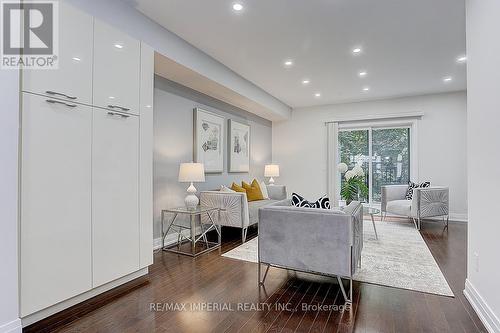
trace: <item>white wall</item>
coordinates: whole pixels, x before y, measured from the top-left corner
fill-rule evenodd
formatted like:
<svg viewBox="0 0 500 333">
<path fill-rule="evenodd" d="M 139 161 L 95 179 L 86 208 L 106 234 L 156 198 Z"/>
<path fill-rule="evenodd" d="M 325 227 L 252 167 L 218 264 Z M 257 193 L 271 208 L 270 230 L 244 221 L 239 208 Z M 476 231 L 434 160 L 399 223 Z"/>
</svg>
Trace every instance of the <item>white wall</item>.
<svg viewBox="0 0 500 333">
<path fill-rule="evenodd" d="M 290 193 L 294 191 L 301 193 L 312 200 L 327 193 L 327 166 L 326 127 L 324 122 L 340 117 L 358 117 L 415 112 L 425 113 L 418 125 L 419 181 L 430 180 L 433 185 L 446 185 L 450 187 L 450 210 L 454 218 L 465 219 L 467 212 L 466 179 L 466 92 L 457 92 L 366 102 L 321 106 L 321 107 L 293 109 L 291 120 L 273 123 L 273 160 L 280 165 L 280 173 L 279 182 L 287 185 Z"/>
<path fill-rule="evenodd" d="M 498 285 L 500 278 L 500 268 L 498 256 L 500 252 L 500 221 L 496 210 L 499 198 L 500 179 L 497 174 L 500 163 L 499 147 L 500 141 L 500 98 L 498 89 L 500 80 L 500 65 L 499 61 L 500 47 L 498 36 L 500 29 L 499 15 L 500 11 L 500 0 L 467 0 L 467 9 L 468 103 L 468 170 L 469 215 L 468 242 L 468 268 L 465 294 L 491 332 L 500 332 L 500 293 Z"/>
<path fill-rule="evenodd" d="M 144 41 L 158 52 L 178 63 L 202 75 L 207 78 L 220 84 L 266 107 L 274 112 L 278 118 L 288 118 L 290 114 L 290 108 L 285 104 L 222 64 L 187 42 L 148 18 L 133 7 L 133 0 L 65 0 L 88 12 L 92 15 L 112 25 L 136 38 Z"/>
<path fill-rule="evenodd" d="M 0 113 L 0 154 L 1 158 L 0 169 L 0 263 L 0 333 L 7 332 L 21 331 L 21 325 L 18 315 L 18 200 L 18 138 L 19 116 L 19 79 L 18 72 L 13 70 L 0 70 L 0 86 L 2 106 Z"/>
<path fill-rule="evenodd" d="M 272 148 L 271 144 L 272 134 L 272 123 L 249 113 L 160 77 L 156 75 L 155 84 L 154 107 L 154 230 L 155 238 L 160 236 L 160 228 L 161 210 L 170 207 L 183 206 L 188 184 L 178 182 L 179 163 L 193 161 L 193 109 L 198 107 L 225 117 L 224 154 L 224 172 L 215 174 L 206 174 L 206 182 L 194 184 L 198 190 L 210 190 L 219 188 L 221 184 L 230 186 L 233 181 L 239 183 L 243 180 L 248 182 L 255 178 L 263 180 L 264 165 L 271 162 Z M 228 173 L 227 152 L 227 119 L 233 119 L 250 125 L 250 171 L 246 173 Z"/>
</svg>

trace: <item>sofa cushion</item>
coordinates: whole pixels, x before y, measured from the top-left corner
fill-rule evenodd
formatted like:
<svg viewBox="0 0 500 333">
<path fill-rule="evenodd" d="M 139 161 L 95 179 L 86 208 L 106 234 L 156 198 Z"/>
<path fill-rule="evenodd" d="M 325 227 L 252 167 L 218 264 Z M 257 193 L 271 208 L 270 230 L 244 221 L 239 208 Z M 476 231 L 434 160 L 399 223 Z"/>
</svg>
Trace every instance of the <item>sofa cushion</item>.
<svg viewBox="0 0 500 333">
<path fill-rule="evenodd" d="M 233 182 L 231 188 L 233 191 L 237 192 L 246 193 L 246 190 L 242 187 L 239 185 Z"/>
<path fill-rule="evenodd" d="M 280 200 L 258 200 L 249 202 L 248 203 L 249 221 L 249 225 L 254 225 L 252 224 L 258 223 L 259 216 L 259 209 L 268 205 L 273 204 L 279 201 Z"/>
<path fill-rule="evenodd" d="M 300 195 L 296 193 L 292 193 L 292 205 L 296 207 L 313 208 L 331 209 L 330 208 L 330 202 L 329 198 L 325 195 L 320 198 L 314 202 L 310 202 Z"/>
<path fill-rule="evenodd" d="M 412 201 L 408 200 L 404 199 L 406 200 L 396 200 L 387 202 L 386 209 L 387 212 L 393 213 L 399 215 L 407 216 L 411 216 L 411 205 Z"/>
<path fill-rule="evenodd" d="M 220 187 L 220 192 L 233 193 L 237 192 L 233 190 L 232 189 L 227 187 L 228 186 L 222 185 Z"/>
<path fill-rule="evenodd" d="M 265 181 L 262 181 L 259 183 L 260 187 L 263 197 L 263 199 L 269 199 L 269 193 L 268 195 L 267 185 L 263 182 Z"/>
<path fill-rule="evenodd" d="M 242 187 L 246 190 L 247 196 L 247 198 L 249 202 L 259 200 L 263 200 L 264 198 L 260 188 L 260 186 L 257 180 L 255 179 L 254 179 L 251 184 L 249 184 L 243 181 L 242 183 Z"/>
<path fill-rule="evenodd" d="M 405 197 L 408 200 L 412 200 L 413 194 L 415 188 L 425 188 L 430 187 L 430 182 L 428 181 L 420 183 L 420 184 L 409 181 L 407 191 Z"/>
</svg>

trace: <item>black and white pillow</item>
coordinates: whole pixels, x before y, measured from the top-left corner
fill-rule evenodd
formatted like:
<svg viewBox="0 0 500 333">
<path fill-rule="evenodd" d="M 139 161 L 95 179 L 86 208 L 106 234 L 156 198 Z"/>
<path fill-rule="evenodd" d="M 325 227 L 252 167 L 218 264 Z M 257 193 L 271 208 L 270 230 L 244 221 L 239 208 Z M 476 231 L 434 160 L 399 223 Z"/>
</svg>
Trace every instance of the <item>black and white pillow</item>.
<svg viewBox="0 0 500 333">
<path fill-rule="evenodd" d="M 302 196 L 296 193 L 292 193 L 292 205 L 296 207 L 316 208 L 329 209 L 330 209 L 330 201 L 328 197 L 326 195 L 320 198 L 315 202 L 310 202 L 307 200 Z"/>
<path fill-rule="evenodd" d="M 413 195 L 415 187 L 416 188 L 425 188 L 430 187 L 430 182 L 428 181 L 420 183 L 420 184 L 409 181 L 408 184 L 408 188 L 405 197 L 408 200 L 412 200 Z"/>
<path fill-rule="evenodd" d="M 330 209 L 330 202 L 329 198 L 325 195 L 320 198 L 313 204 L 313 208 Z"/>
</svg>

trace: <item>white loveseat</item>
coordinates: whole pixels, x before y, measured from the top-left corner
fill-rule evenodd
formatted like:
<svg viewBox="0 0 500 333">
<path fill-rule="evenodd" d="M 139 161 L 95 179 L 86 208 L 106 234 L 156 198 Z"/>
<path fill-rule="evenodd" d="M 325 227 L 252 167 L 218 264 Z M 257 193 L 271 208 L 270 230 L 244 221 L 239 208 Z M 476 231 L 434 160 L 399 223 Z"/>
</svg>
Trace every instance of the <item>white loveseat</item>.
<svg viewBox="0 0 500 333">
<path fill-rule="evenodd" d="M 245 243 L 248 227 L 258 223 L 258 215 L 259 209 L 268 205 L 287 198 L 286 186 L 281 185 L 266 185 L 269 199 L 260 200 L 248 202 L 246 193 L 236 192 L 210 191 L 204 191 L 200 192 L 200 204 L 203 206 L 217 207 L 222 209 L 220 225 L 241 228 L 242 230 L 242 242 Z M 207 217 L 202 216 L 202 223 L 208 223 Z"/>
</svg>

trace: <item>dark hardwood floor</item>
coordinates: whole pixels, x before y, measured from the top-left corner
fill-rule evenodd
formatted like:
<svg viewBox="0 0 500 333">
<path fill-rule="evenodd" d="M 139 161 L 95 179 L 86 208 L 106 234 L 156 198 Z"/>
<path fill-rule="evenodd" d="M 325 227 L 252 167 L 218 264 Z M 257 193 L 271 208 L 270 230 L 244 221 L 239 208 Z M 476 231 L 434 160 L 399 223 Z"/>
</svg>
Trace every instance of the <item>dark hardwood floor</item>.
<svg viewBox="0 0 500 333">
<path fill-rule="evenodd" d="M 455 294 L 454 298 L 434 295 L 363 283 L 354 283 L 354 301 L 350 310 L 341 309 L 344 303 L 338 285 L 326 279 L 312 280 L 298 279 L 295 274 L 271 267 L 265 288 L 257 288 L 257 264 L 221 257 L 219 252 L 225 252 L 240 244 L 240 233 L 224 229 L 222 249 L 193 259 L 188 257 L 164 252 L 156 253 L 148 277 L 139 279 L 62 312 L 26 328 L 26 332 L 259 332 L 467 332 L 487 332 L 462 294 L 466 272 L 466 224 L 451 222 L 448 230 L 443 230 L 442 223 L 428 222 L 423 225 L 421 233 Z M 189 306 L 204 302 L 214 306 L 230 306 L 237 310 L 238 303 L 244 303 L 249 307 L 262 303 L 258 309 L 250 308 L 245 311 L 215 311 L 190 311 Z M 151 310 L 152 303 L 171 304 L 177 303 L 188 306 L 186 311 L 167 310 L 158 304 L 156 311 Z M 257 235 L 254 229 L 250 237 Z M 310 306 L 303 309 L 303 304 Z"/>
</svg>

